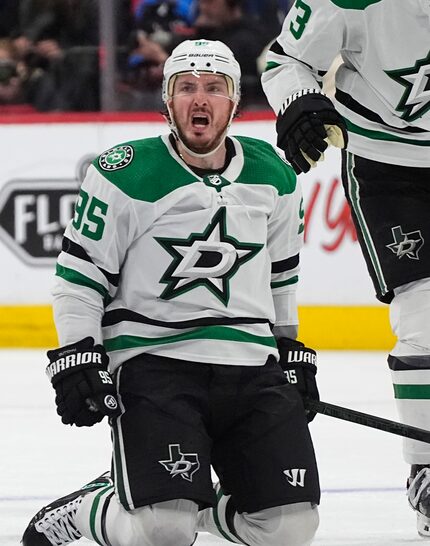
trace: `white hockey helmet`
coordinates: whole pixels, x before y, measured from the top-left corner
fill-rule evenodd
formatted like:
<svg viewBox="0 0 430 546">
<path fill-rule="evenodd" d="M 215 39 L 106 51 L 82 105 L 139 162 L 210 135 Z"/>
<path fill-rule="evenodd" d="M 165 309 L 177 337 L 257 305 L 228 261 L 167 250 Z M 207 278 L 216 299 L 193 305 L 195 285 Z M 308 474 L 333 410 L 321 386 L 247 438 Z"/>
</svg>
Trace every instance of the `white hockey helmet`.
<svg viewBox="0 0 430 546">
<path fill-rule="evenodd" d="M 178 45 L 166 61 L 164 66 L 163 77 L 162 97 L 164 104 L 172 97 L 173 87 L 175 76 L 182 73 L 207 73 L 220 74 L 226 76 L 230 91 L 231 98 L 235 104 L 238 104 L 240 97 L 240 84 L 241 72 L 239 64 L 236 60 L 230 48 L 220 41 L 214 41 L 201 39 L 199 40 L 187 40 Z"/>
</svg>

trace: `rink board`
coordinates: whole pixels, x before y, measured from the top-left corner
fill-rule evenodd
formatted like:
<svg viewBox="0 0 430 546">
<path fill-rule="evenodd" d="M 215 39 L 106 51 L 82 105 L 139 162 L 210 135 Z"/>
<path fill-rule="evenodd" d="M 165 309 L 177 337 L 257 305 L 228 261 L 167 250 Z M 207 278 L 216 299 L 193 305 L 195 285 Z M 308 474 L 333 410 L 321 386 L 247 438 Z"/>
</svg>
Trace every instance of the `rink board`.
<svg viewBox="0 0 430 546">
<path fill-rule="evenodd" d="M 299 335 L 301 340 L 310 346 L 319 349 L 336 350 L 341 349 L 362 350 L 390 350 L 396 341 L 389 328 L 388 311 L 386 307 L 366 307 L 362 306 L 350 307 L 315 307 L 299 306 L 299 313 L 300 324 Z M 53 321 L 51 306 L 8 306 L 0 308 L 0 347 L 25 347 L 29 348 L 46 347 L 54 347 L 58 344 Z"/>
</svg>

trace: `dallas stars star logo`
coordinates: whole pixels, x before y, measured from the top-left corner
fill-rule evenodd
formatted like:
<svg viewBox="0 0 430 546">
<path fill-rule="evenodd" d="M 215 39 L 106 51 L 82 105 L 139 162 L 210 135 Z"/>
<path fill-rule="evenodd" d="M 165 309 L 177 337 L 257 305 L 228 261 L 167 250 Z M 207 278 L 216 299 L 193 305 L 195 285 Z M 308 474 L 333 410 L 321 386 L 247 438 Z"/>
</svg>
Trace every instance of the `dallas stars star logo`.
<svg viewBox="0 0 430 546">
<path fill-rule="evenodd" d="M 103 170 L 108 171 L 116 170 L 121 169 L 125 167 L 132 161 L 134 153 L 133 147 L 128 145 L 114 147 L 108 150 L 101 155 L 99 159 L 99 165 Z"/>
<path fill-rule="evenodd" d="M 203 233 L 193 233 L 186 239 L 177 239 L 156 237 L 157 242 L 173 257 L 172 262 L 159 281 L 167 285 L 160 297 L 164 299 L 171 299 L 199 286 L 204 286 L 209 290 L 227 307 L 229 299 L 229 281 L 243 264 L 253 258 L 262 248 L 263 244 L 257 244 L 240 242 L 227 234 L 226 215 L 226 210 L 223 206 L 216 213 Z"/>
<path fill-rule="evenodd" d="M 185 454 L 181 452 L 180 444 L 169 444 L 169 460 L 163 460 L 157 461 L 168 471 L 172 478 L 173 478 L 179 475 L 183 479 L 192 482 L 193 475 L 200 467 L 199 459 L 197 454 Z"/>
<path fill-rule="evenodd" d="M 426 58 L 417 60 L 413 67 L 389 71 L 386 71 L 387 75 L 406 88 L 396 110 L 403 111 L 401 118 L 407 121 L 413 121 L 423 116 L 430 108 L 430 50 Z"/>
<path fill-rule="evenodd" d="M 420 230 L 412 231 L 414 232 L 404 233 L 400 225 L 392 228 L 392 234 L 395 242 L 387 245 L 386 246 L 400 259 L 406 256 L 411 259 L 419 260 L 418 254 L 420 249 L 424 244 L 424 240 L 421 234 Z"/>
</svg>

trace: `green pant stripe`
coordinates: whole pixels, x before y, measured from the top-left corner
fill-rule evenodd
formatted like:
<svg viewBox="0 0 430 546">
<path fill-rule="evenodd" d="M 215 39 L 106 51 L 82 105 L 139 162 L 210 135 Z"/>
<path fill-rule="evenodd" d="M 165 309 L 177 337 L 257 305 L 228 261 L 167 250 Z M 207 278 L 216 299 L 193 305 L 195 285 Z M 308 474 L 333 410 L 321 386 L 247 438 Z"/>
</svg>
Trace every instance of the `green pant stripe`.
<svg viewBox="0 0 430 546">
<path fill-rule="evenodd" d="M 394 393 L 396 399 L 402 399 L 421 400 L 430 399 L 430 385 L 415 385 L 407 384 L 409 385 L 399 384 L 394 384 Z"/>
<path fill-rule="evenodd" d="M 123 448 L 121 426 L 121 416 L 110 420 L 111 427 L 113 450 L 113 458 L 116 490 L 121 504 L 125 509 L 131 509 L 135 507 L 130 505 L 130 501 L 127 497 L 125 482 L 125 477 L 127 477 L 127 470 L 125 464 L 125 459 L 123 463 Z M 121 377 L 121 368 L 117 375 L 116 382 L 117 380 L 117 391 L 119 393 Z M 118 399 L 121 407 L 121 398 Z"/>
<path fill-rule="evenodd" d="M 223 495 L 222 489 L 220 489 L 217 494 L 217 501 L 216 505 L 212 510 L 214 521 L 220 533 L 227 541 L 236 543 L 236 541 L 231 538 L 224 530 L 221 525 L 218 512 L 218 506 L 219 502 Z"/>
<path fill-rule="evenodd" d="M 120 434 L 118 425 L 118 421 L 120 417 L 116 419 L 112 419 L 111 422 L 113 445 L 114 470 L 115 474 L 115 482 L 118 495 L 121 505 L 127 508 L 128 506 L 128 501 L 126 495 L 124 483 L 124 474 L 121 456 L 121 447 Z"/>
<path fill-rule="evenodd" d="M 101 497 L 109 490 L 114 488 L 111 486 L 107 486 L 100 490 L 100 491 L 96 496 L 93 501 L 91 508 L 90 515 L 90 530 L 93 537 L 96 543 L 102 546 L 106 545 L 99 539 L 96 532 L 96 520 L 97 512 Z"/>
<path fill-rule="evenodd" d="M 386 293 L 388 290 L 376 250 L 360 205 L 359 185 L 353 173 L 354 163 L 353 154 L 347 151 L 347 172 L 349 195 L 351 200 L 351 204 L 357 217 L 366 246 L 381 289 L 382 293 Z"/>
</svg>

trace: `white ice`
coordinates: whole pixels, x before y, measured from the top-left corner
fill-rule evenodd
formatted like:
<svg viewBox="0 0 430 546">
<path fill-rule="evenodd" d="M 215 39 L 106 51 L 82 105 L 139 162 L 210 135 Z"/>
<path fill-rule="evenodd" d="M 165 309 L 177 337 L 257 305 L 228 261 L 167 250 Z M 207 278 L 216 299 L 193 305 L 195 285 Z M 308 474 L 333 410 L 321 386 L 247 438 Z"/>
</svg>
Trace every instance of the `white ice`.
<svg viewBox="0 0 430 546">
<path fill-rule="evenodd" d="M 110 462 L 110 438 L 107 424 L 103 423 L 86 430 L 62 425 L 54 410 L 54 392 L 44 374 L 45 358 L 44 351 L 26 350 L 2 351 L 0 355 L 0 435 L 0 546 L 17 546 L 25 526 L 38 509 L 52 500 L 75 490 L 107 469 Z M 426 543 L 416 534 L 414 513 L 408 506 L 404 487 L 409 468 L 402 460 L 401 437 L 320 415 L 310 424 L 319 464 L 322 492 L 320 511 L 321 522 L 314 544 L 318 546 L 418 546 Z M 319 383 L 321 399 L 393 420 L 397 418 L 385 352 L 321 352 L 319 356 Z M 196 544 L 202 546 L 229 544 L 201 533 Z M 77 544 L 94 544 L 82 538 Z"/>
</svg>

